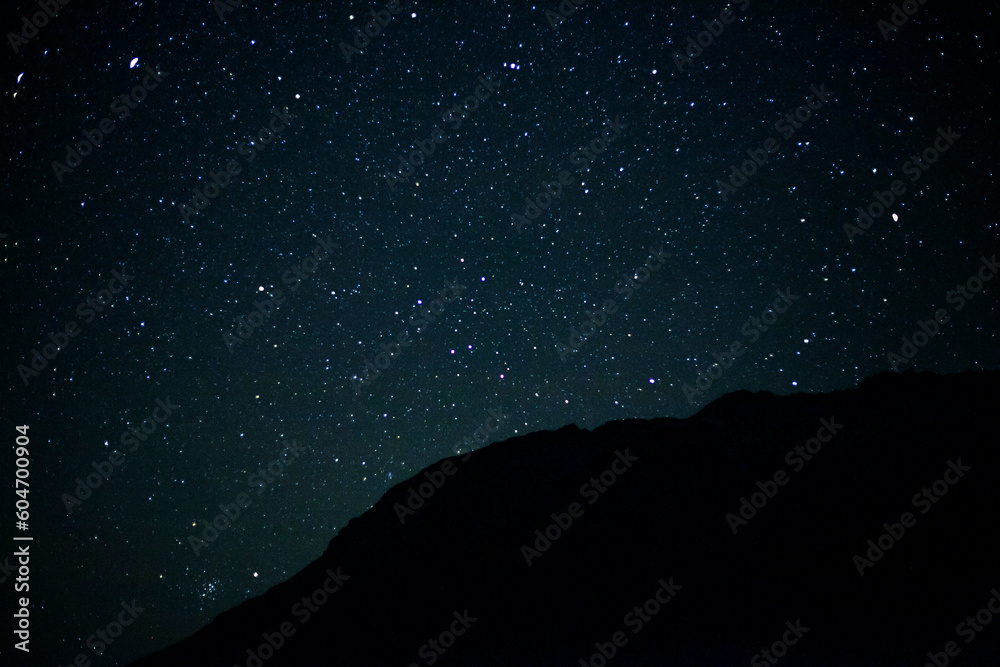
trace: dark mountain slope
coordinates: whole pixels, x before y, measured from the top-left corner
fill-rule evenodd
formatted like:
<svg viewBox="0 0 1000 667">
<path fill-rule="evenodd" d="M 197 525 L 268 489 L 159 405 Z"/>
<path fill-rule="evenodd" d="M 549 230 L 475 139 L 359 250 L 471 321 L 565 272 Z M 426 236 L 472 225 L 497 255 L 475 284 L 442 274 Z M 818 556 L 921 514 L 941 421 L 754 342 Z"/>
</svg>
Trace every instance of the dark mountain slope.
<svg viewBox="0 0 1000 667">
<path fill-rule="evenodd" d="M 600 665 L 606 662 L 624 665 L 766 665 L 765 648 L 783 665 L 922 665 L 952 641 L 958 657 L 938 656 L 957 665 L 996 665 L 1000 656 L 1000 617 L 976 631 L 958 623 L 982 610 L 1000 585 L 1000 456 L 992 427 L 1000 394 L 1000 372 L 942 376 L 912 373 L 879 375 L 852 391 L 783 397 L 739 392 L 721 398 L 690 419 L 611 422 L 591 432 L 572 427 L 514 438 L 428 468 L 431 477 L 444 466 L 456 467 L 435 492 L 424 473 L 391 489 L 372 509 L 342 529 L 319 561 L 265 594 L 225 613 L 191 638 L 135 663 L 135 667 L 371 665 Z M 302 601 L 339 570 L 341 587 L 307 616 Z M 423 483 L 427 501 L 401 524 L 396 509 Z M 903 536 L 881 538 L 887 550 L 859 572 L 857 561 L 888 529 Z M 270 651 L 262 634 L 278 632 L 283 622 L 290 636 Z M 763 506 L 738 525 L 742 497 Z M 548 547 L 535 531 L 549 532 Z"/>
</svg>

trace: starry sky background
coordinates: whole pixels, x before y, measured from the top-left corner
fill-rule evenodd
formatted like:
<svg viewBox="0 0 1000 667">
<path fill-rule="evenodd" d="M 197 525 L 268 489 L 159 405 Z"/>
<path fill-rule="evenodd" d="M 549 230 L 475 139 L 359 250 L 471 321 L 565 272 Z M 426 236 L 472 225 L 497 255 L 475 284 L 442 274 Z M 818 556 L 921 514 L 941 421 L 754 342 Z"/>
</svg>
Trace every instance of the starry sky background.
<svg viewBox="0 0 1000 667">
<path fill-rule="evenodd" d="M 68 664 L 81 651 L 98 664 L 121 664 L 187 636 L 223 611 L 289 577 L 320 555 L 340 527 L 420 469 L 457 452 L 495 408 L 509 416 L 492 441 L 572 423 L 589 429 L 613 419 L 691 416 L 696 410 L 681 393 L 713 361 L 785 287 L 801 297 L 708 391 L 699 405 L 741 388 L 785 394 L 845 389 L 891 366 L 885 357 L 989 257 L 998 251 L 995 11 L 986 2 L 957 7 L 929 2 L 886 42 L 875 25 L 891 11 L 881 3 L 734 3 L 738 19 L 682 73 L 671 58 L 724 4 L 588 1 L 554 31 L 543 13 L 554 1 L 537 4 L 403 2 L 404 10 L 348 65 L 339 47 L 366 18 L 369 5 L 313 2 L 246 2 L 220 19 L 210 3 L 71 2 L 16 55 L 5 43 L 2 286 L 8 313 L 2 345 L 6 371 L 0 414 L 11 442 L 17 423 L 31 426 L 32 664 Z M 914 360 L 916 370 L 998 369 L 996 285 L 988 284 Z M 928 172 L 863 236 L 848 241 L 842 226 L 899 176 L 902 164 L 950 125 L 963 136 Z M 715 184 L 775 131 L 774 122 L 806 101 L 813 84 L 834 95 L 737 193 L 723 201 Z M 277 457 L 292 438 L 307 449 L 218 539 L 196 556 L 186 538 L 248 487 L 247 476 Z M 142 78 L 146 64 L 169 74 L 80 166 L 58 183 L 50 166 Z M 119 436 L 167 397 L 180 408 L 69 516 L 60 497 L 120 445 Z M 136 277 L 27 387 L 15 369 L 76 315 L 76 306 L 106 285 L 114 269 Z M 445 109 L 471 93 L 481 75 L 501 84 L 395 193 L 383 176 L 441 121 Z M 518 233 L 510 219 L 586 145 L 618 116 L 628 127 L 548 211 Z M 232 158 L 244 167 L 206 210 L 185 222 L 177 207 Z M 277 288 L 288 298 L 245 343 L 230 352 L 221 335 Z M 132 598 L 147 611 L 99 658 L 84 643 Z M 620 310 L 564 362 L 555 348 L 606 298 L 616 298 Z M 415 343 L 358 395 L 350 380 L 404 329 Z M 674 256 L 625 303 L 614 292 L 615 284 L 660 245 Z M 298 117 L 248 165 L 236 150 L 283 106 Z M 420 335 L 407 320 L 418 303 L 432 299 L 449 280 L 467 289 Z M 292 294 L 280 277 L 327 236 L 341 246 Z M 5 33 L 34 5 L 22 2 L 4 14 Z M 2 591 L 5 611 L 15 606 L 9 578 Z"/>
</svg>

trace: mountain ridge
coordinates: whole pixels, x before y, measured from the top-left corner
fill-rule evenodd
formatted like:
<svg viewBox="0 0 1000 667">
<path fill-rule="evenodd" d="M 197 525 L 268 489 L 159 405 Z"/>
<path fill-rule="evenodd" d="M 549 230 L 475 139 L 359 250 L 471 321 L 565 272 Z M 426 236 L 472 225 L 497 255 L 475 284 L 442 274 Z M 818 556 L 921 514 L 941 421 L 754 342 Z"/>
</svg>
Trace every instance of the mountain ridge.
<svg viewBox="0 0 1000 667">
<path fill-rule="evenodd" d="M 691 417 L 613 421 L 588 431 L 574 426 L 522 435 L 440 461 L 392 488 L 362 516 L 349 521 L 320 557 L 287 581 L 219 616 L 192 637 L 131 664 L 152 667 L 182 660 L 191 664 L 260 667 L 251 655 L 286 624 L 294 632 L 261 665 L 392 664 L 523 665 L 590 664 L 662 664 L 665 659 L 694 664 L 748 663 L 797 627 L 809 627 L 781 661 L 786 664 L 921 664 L 955 637 L 956 622 L 978 608 L 1000 581 L 996 484 L 1000 461 L 987 422 L 1000 392 L 998 371 L 941 375 L 926 373 L 881 374 L 851 389 L 824 394 L 779 396 L 766 392 L 737 392 L 720 397 Z M 986 627 L 961 649 L 963 665 L 1000 656 L 1000 628 Z M 916 521 L 876 560 L 858 570 L 857 558 L 908 510 Z M 943 476 L 957 459 L 968 470 L 922 515 L 911 499 Z M 406 505 L 409 490 L 427 481 L 427 471 L 443 474 L 443 483 L 401 523 L 396 504 Z M 630 610 L 670 589 L 674 594 L 640 629 L 624 624 Z M 302 599 L 336 578 L 340 586 L 304 620 Z M 462 631 L 442 653 L 428 644 L 453 629 Z M 754 510 L 749 519 L 740 514 L 744 497 Z M 440 472 L 450 461 L 454 473 Z"/>
</svg>

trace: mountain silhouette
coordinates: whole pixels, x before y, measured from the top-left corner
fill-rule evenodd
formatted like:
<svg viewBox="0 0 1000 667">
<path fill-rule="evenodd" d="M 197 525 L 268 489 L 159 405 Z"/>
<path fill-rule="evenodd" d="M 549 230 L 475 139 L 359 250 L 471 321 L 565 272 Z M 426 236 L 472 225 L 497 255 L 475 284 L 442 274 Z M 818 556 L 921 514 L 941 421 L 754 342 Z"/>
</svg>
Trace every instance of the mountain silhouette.
<svg viewBox="0 0 1000 667">
<path fill-rule="evenodd" d="M 338 665 L 588 666 L 616 665 L 1000 665 L 1000 462 L 994 430 L 1000 387 L 1000 371 L 955 374 L 886 373 L 867 380 L 855 389 L 816 395 L 777 396 L 743 391 L 725 395 L 689 418 L 615 421 L 588 432 L 574 426 L 517 437 L 437 463 L 389 490 L 371 509 L 345 526 L 318 560 L 283 583 L 223 614 L 190 638 L 135 662 L 132 666 L 303 667 Z"/>
</svg>

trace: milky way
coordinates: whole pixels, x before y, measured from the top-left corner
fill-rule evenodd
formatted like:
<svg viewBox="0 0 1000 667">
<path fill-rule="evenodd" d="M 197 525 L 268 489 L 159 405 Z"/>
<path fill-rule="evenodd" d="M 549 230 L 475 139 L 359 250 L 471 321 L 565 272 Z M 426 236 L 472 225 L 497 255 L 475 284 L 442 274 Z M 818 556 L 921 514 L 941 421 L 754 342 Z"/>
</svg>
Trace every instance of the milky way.
<svg viewBox="0 0 1000 667">
<path fill-rule="evenodd" d="M 996 20 L 991 10 L 928 3 L 896 26 L 890 7 L 838 3 L 792 9 L 747 0 L 733 3 L 553 2 L 525 5 L 411 2 L 332 8 L 321 2 L 69 4 L 17 37 L 34 3 L 8 15 L 8 67 L 3 287 L 7 304 L 5 424 L 31 426 L 32 662 L 69 665 L 77 655 L 123 663 L 189 635 L 223 611 L 291 576 L 322 553 L 332 536 L 393 486 L 443 458 L 510 437 L 572 423 L 589 429 L 618 418 L 684 417 L 731 391 L 821 392 L 847 388 L 876 373 L 907 368 L 947 372 L 998 367 L 996 286 L 984 280 L 997 250 L 996 179 Z M 98 657 L 91 635 L 115 622 L 125 603 L 144 609 Z"/>
</svg>

